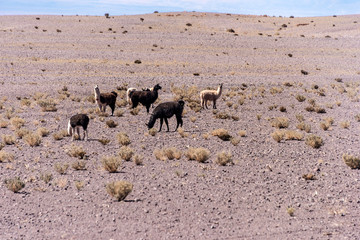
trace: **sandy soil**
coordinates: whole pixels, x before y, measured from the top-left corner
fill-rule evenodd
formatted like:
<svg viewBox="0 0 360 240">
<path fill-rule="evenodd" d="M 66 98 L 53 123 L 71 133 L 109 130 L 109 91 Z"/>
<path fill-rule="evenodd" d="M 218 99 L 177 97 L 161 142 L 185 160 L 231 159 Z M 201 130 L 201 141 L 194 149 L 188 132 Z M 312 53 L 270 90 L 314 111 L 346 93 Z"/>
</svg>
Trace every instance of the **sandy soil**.
<svg viewBox="0 0 360 240">
<path fill-rule="evenodd" d="M 7 134 L 16 138 L 14 144 L 4 146 L 1 153 L 11 153 L 15 159 L 0 161 L 0 239 L 317 239 L 357 239 L 360 235 L 359 170 L 352 170 L 342 161 L 343 154 L 359 155 L 360 125 L 356 117 L 360 113 L 359 100 L 360 60 L 359 37 L 360 15 L 304 18 L 294 18 L 182 12 L 129 16 L 115 16 L 110 18 L 89 16 L 0 16 L 0 113 L 2 142 Z M 145 125 L 151 117 L 142 106 L 138 115 L 132 115 L 128 106 L 121 105 L 126 87 L 153 87 L 157 82 L 164 88 L 159 93 L 159 103 L 176 98 L 175 89 L 196 90 L 192 98 L 198 100 L 198 91 L 208 88 L 215 89 L 219 83 L 224 83 L 224 90 L 217 104 L 217 113 L 211 109 L 195 112 L 186 104 L 183 121 L 186 138 L 177 132 L 161 132 L 151 137 Z M 86 171 L 77 171 L 70 166 L 79 159 L 65 153 L 72 145 L 69 136 L 56 141 L 53 134 L 65 129 L 70 116 L 82 112 L 91 116 L 88 142 L 74 141 L 75 146 L 81 146 L 86 152 Z M 101 160 L 103 156 L 118 156 L 121 146 L 116 139 L 119 132 L 127 132 L 131 140 L 130 148 L 143 157 L 143 165 L 137 165 L 132 161 L 123 161 L 117 173 L 109 173 L 103 169 Z M 96 83 L 102 92 L 119 91 L 117 109 L 124 112 L 122 117 L 100 116 L 91 98 Z M 33 131 L 43 126 L 50 134 L 43 137 L 40 145 L 31 147 L 21 137 L 10 119 L 16 116 L 25 120 L 24 128 Z M 303 134 L 302 140 L 276 142 L 271 135 L 276 129 L 272 124 L 273 118 L 284 117 L 289 119 L 288 129 Z M 116 180 L 125 180 L 133 183 L 133 190 L 124 201 L 118 202 L 106 192 L 105 184 Z M 210 158 L 204 163 L 188 161 L 185 155 L 189 147 L 204 147 L 210 151 Z M 165 147 L 175 147 L 184 153 L 180 160 L 157 160 L 152 152 Z M 4 181 L 17 176 L 26 184 L 18 194 L 8 190 Z M 36 99 L 42 96 L 56 103 L 57 112 L 42 111 Z M 232 153 L 233 165 L 221 166 L 216 163 L 217 154 L 223 150 Z M 238 143 L 234 144 L 211 135 L 212 130 L 225 128 Z M 324 144 L 319 148 L 313 148 L 305 143 L 305 139 L 312 134 L 321 137 Z M 301 115 L 311 128 L 310 133 L 297 129 Z M 305 109 L 311 102 L 324 109 L 326 113 L 309 112 Z M 55 170 L 55 163 L 70 164 L 68 170 L 62 175 Z M 330 117 L 335 121 L 326 132 L 319 124 Z M 116 128 L 107 128 L 105 122 L 110 119 L 119 124 Z M 40 177 L 45 174 L 52 174 L 52 180 L 46 184 Z M 229 114 L 230 119 L 215 118 L 218 113 Z M 313 174 L 315 180 L 304 180 L 303 174 Z M 176 123 L 173 117 L 169 122 L 171 131 L 175 128 Z M 104 146 L 99 140 L 106 137 L 111 142 Z M 307 99 L 303 103 L 295 99 L 298 94 Z M 76 181 L 84 185 L 79 191 L 76 186 Z M 238 131 L 246 131 L 246 136 L 241 137 Z M 141 64 L 135 64 L 134 60 L 141 60 Z"/>
</svg>

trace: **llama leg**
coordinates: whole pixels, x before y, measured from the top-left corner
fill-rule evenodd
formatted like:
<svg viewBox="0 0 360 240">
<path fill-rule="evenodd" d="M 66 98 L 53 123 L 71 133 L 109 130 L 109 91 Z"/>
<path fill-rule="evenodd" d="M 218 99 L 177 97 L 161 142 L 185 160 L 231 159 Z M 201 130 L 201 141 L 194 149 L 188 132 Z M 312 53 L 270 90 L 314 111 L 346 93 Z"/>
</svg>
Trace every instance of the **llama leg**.
<svg viewBox="0 0 360 240">
<path fill-rule="evenodd" d="M 70 133 L 71 138 L 72 136 L 72 141 L 74 141 L 75 137 L 75 128 L 72 127 Z"/>
<path fill-rule="evenodd" d="M 115 108 L 115 104 L 111 104 L 113 105 L 110 105 L 112 111 L 112 115 L 110 116 L 113 116 Z"/>
<path fill-rule="evenodd" d="M 77 134 L 79 139 L 81 140 L 80 129 L 79 127 L 76 127 Z"/>
<path fill-rule="evenodd" d="M 205 105 L 206 109 L 208 109 L 207 100 L 205 100 Z"/>
<path fill-rule="evenodd" d="M 147 113 L 149 113 L 150 105 L 151 104 L 148 104 L 146 105 Z"/>
<path fill-rule="evenodd" d="M 178 129 L 179 125 L 182 127 L 183 123 L 181 115 L 180 116 L 176 116 L 177 121 L 177 125 L 175 131 Z"/>
<path fill-rule="evenodd" d="M 214 100 L 213 103 L 213 109 L 216 109 L 216 100 Z"/>
<path fill-rule="evenodd" d="M 84 141 L 88 141 L 88 133 L 87 128 L 85 131 L 84 129 L 84 134 L 83 139 Z"/>
<path fill-rule="evenodd" d="M 163 122 L 163 118 L 160 118 L 160 126 L 159 133 L 161 130 Z"/>
<path fill-rule="evenodd" d="M 165 122 L 167 126 L 167 132 L 169 132 L 169 127 L 167 118 L 165 118 Z"/>
</svg>

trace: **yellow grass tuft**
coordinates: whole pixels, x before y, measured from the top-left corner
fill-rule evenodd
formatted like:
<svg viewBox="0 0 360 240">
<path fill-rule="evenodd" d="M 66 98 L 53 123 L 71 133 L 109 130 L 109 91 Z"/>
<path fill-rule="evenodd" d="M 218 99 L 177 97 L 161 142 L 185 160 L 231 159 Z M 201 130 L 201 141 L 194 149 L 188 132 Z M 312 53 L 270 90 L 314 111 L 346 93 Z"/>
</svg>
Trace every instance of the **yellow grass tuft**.
<svg viewBox="0 0 360 240">
<path fill-rule="evenodd" d="M 116 182 L 112 182 L 106 185 L 106 189 L 108 193 L 109 194 L 117 199 L 117 201 L 121 201 L 125 199 L 129 193 L 133 190 L 133 184 L 130 183 L 126 181 L 114 181 Z"/>
<path fill-rule="evenodd" d="M 233 164 L 232 155 L 230 152 L 223 151 L 217 154 L 216 163 L 222 166 L 225 166 L 229 164 Z"/>
<path fill-rule="evenodd" d="M 347 154 L 343 154 L 342 158 L 346 165 L 350 167 L 352 169 L 360 169 L 360 158 L 357 156 Z"/>
<path fill-rule="evenodd" d="M 122 146 L 120 149 L 119 154 L 122 159 L 126 161 L 130 161 L 132 157 L 134 154 L 134 150 L 131 148 L 127 146 Z"/>
<path fill-rule="evenodd" d="M 123 132 L 121 132 L 117 135 L 117 139 L 119 143 L 120 144 L 124 146 L 128 145 L 132 142 L 131 141 L 127 134 Z"/>
<path fill-rule="evenodd" d="M 106 156 L 102 158 L 102 162 L 104 169 L 110 173 L 116 173 L 121 164 L 121 159 L 115 156 Z"/>
<path fill-rule="evenodd" d="M 198 148 L 194 148 L 190 147 L 186 153 L 185 155 L 188 159 L 189 160 L 195 160 L 199 162 L 203 163 L 208 159 L 210 155 L 210 151 L 207 149 L 202 147 Z"/>
</svg>

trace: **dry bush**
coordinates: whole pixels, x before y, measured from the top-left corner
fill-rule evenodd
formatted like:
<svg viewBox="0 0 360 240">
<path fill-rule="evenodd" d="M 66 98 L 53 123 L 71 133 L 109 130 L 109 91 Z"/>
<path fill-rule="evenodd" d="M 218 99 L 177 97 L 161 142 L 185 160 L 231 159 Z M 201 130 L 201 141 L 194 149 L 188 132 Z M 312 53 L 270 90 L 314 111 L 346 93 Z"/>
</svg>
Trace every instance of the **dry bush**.
<svg viewBox="0 0 360 240">
<path fill-rule="evenodd" d="M 317 179 L 314 174 L 310 173 L 306 174 L 303 174 L 302 177 L 303 178 L 308 181 L 309 180 L 316 180 Z"/>
<path fill-rule="evenodd" d="M 215 116 L 215 118 L 220 119 L 229 119 L 232 117 L 226 112 L 218 112 Z"/>
<path fill-rule="evenodd" d="M 282 106 L 281 105 L 279 109 L 281 113 L 282 112 L 286 112 L 287 111 L 286 107 Z"/>
<path fill-rule="evenodd" d="M 190 147 L 186 153 L 185 155 L 188 159 L 189 160 L 195 160 L 201 163 L 203 163 L 208 159 L 210 155 L 210 151 L 207 149 L 202 147 L 198 148 L 194 148 Z"/>
<path fill-rule="evenodd" d="M 39 146 L 41 144 L 42 140 L 41 136 L 35 133 L 29 133 L 24 136 L 23 135 L 23 140 L 30 146 L 32 147 L 37 146 Z"/>
<path fill-rule="evenodd" d="M 12 162 L 14 159 L 14 155 L 10 153 L 4 151 L 0 151 L 0 162 Z"/>
<path fill-rule="evenodd" d="M 342 158 L 346 165 L 347 165 L 352 169 L 360 169 L 360 158 L 357 156 L 347 154 L 343 154 Z"/>
<path fill-rule="evenodd" d="M 28 129 L 24 128 L 19 128 L 21 129 L 16 129 L 15 131 L 15 135 L 19 138 L 21 139 L 22 138 L 26 135 L 32 132 Z"/>
<path fill-rule="evenodd" d="M 104 169 L 110 173 L 116 173 L 121 164 L 121 159 L 115 156 L 106 156 L 102 158 L 102 162 Z"/>
<path fill-rule="evenodd" d="M 174 147 L 170 147 L 166 148 L 163 148 L 164 153 L 166 157 L 170 160 L 173 160 L 175 157 L 178 161 L 180 159 L 182 154 L 181 151 Z"/>
<path fill-rule="evenodd" d="M 225 166 L 229 164 L 234 164 L 232 158 L 232 154 L 229 152 L 221 151 L 223 152 L 221 152 L 217 154 L 216 163 L 222 166 Z"/>
<path fill-rule="evenodd" d="M 160 160 L 165 161 L 167 160 L 167 156 L 166 158 L 164 151 L 161 149 L 155 149 L 153 153 L 155 155 L 156 159 Z"/>
<path fill-rule="evenodd" d="M 122 110 L 116 110 L 114 113 L 115 116 L 118 117 L 122 117 L 124 113 L 124 111 Z"/>
<path fill-rule="evenodd" d="M 302 95 L 299 95 L 299 94 L 295 96 L 296 100 L 300 102 L 304 102 L 306 99 L 306 97 Z"/>
<path fill-rule="evenodd" d="M 179 127 L 177 131 L 180 135 L 182 138 L 188 137 L 189 134 L 185 132 L 183 128 L 181 127 Z"/>
<path fill-rule="evenodd" d="M 133 184 L 130 183 L 126 181 L 114 181 L 116 182 L 112 182 L 106 185 L 106 189 L 108 193 L 109 194 L 113 197 L 114 197 L 119 201 L 121 201 L 125 199 L 130 192 L 131 194 L 131 192 L 133 188 Z"/>
<path fill-rule="evenodd" d="M 355 120 L 358 122 L 360 122 L 360 114 L 356 114 L 355 116 Z M 0 125 L 0 127 L 1 127 L 1 126 Z"/>
<path fill-rule="evenodd" d="M 240 118 L 238 116 L 234 115 L 232 115 L 231 118 L 235 121 L 239 121 Z"/>
<path fill-rule="evenodd" d="M 234 138 L 236 137 L 232 138 L 231 138 L 230 142 L 235 146 L 237 146 L 239 144 L 240 140 L 240 138 Z"/>
<path fill-rule="evenodd" d="M 196 116 L 191 116 L 190 119 L 190 121 L 194 123 L 197 119 Z"/>
<path fill-rule="evenodd" d="M 104 121 L 105 116 L 106 117 L 109 117 L 109 114 L 106 112 L 102 112 L 98 110 L 100 109 L 97 109 L 96 111 L 97 115 L 101 118 L 99 118 L 100 121 Z M 101 120 L 102 119 L 104 120 Z"/>
<path fill-rule="evenodd" d="M 76 181 L 74 182 L 76 189 L 77 187 L 78 192 L 79 191 L 83 188 L 85 183 L 82 181 Z"/>
<path fill-rule="evenodd" d="M 130 112 L 132 115 L 138 115 L 139 112 L 141 108 L 139 107 L 138 107 L 131 109 Z"/>
<path fill-rule="evenodd" d="M 116 101 L 116 105 L 119 107 L 126 107 L 128 105 L 128 101 L 127 103 L 126 99 L 122 99 L 118 101 Z"/>
<path fill-rule="evenodd" d="M 106 123 L 107 127 L 112 128 L 114 128 L 118 126 L 118 124 L 113 120 L 107 120 Z"/>
<path fill-rule="evenodd" d="M 30 99 L 26 98 L 23 98 L 23 100 L 22 98 L 20 102 L 21 106 L 27 106 L 27 107 L 31 105 L 31 103 L 32 103 Z"/>
<path fill-rule="evenodd" d="M 122 132 L 121 132 L 117 135 L 117 139 L 119 143 L 120 144 L 124 146 L 129 145 L 131 143 L 130 139 L 126 133 Z"/>
<path fill-rule="evenodd" d="M 17 177 L 10 179 L 6 179 L 4 182 L 7 188 L 13 192 L 16 193 L 23 189 L 25 187 L 25 183 L 18 177 Z"/>
<path fill-rule="evenodd" d="M 308 106 L 304 109 L 309 112 L 314 112 L 315 110 L 314 106 L 308 105 L 310 106 Z"/>
<path fill-rule="evenodd" d="M 299 141 L 303 139 L 303 134 L 299 132 L 292 130 L 286 130 L 284 133 L 284 139 L 287 140 L 297 140 Z"/>
<path fill-rule="evenodd" d="M 110 141 L 111 140 L 104 137 L 101 138 L 97 140 L 102 144 L 105 145 L 107 145 Z"/>
<path fill-rule="evenodd" d="M 243 105 L 245 102 L 245 96 L 241 96 L 239 100 L 238 99 L 238 104 L 241 105 Z"/>
<path fill-rule="evenodd" d="M 12 117 L 10 120 L 11 125 L 16 129 L 18 129 L 22 127 L 23 125 L 24 127 L 25 121 L 25 120 L 19 117 Z"/>
<path fill-rule="evenodd" d="M 43 173 L 45 174 L 41 174 L 40 179 L 42 180 L 47 184 L 53 179 L 53 175 L 50 173 Z"/>
<path fill-rule="evenodd" d="M 326 113 L 326 112 L 325 108 L 319 106 L 315 106 L 314 111 L 317 113 Z"/>
<path fill-rule="evenodd" d="M 295 210 L 293 207 L 289 207 L 287 208 L 287 212 L 292 218 L 294 216 Z"/>
<path fill-rule="evenodd" d="M 231 136 L 227 130 L 220 128 L 222 129 L 217 129 L 212 131 L 212 135 L 215 136 L 219 137 L 221 140 L 225 141 L 229 141 L 231 138 Z"/>
<path fill-rule="evenodd" d="M 305 118 L 304 120 L 304 116 L 300 114 L 296 114 L 296 119 L 300 122 L 304 122 Z"/>
<path fill-rule="evenodd" d="M 6 134 L 2 135 L 2 140 L 4 144 L 8 145 L 12 145 L 14 144 L 16 140 L 15 136 L 9 135 L 4 135 Z"/>
<path fill-rule="evenodd" d="M 48 136 L 49 134 L 49 130 L 44 127 L 41 127 L 36 130 L 38 131 L 36 131 L 39 136 L 44 137 Z"/>
<path fill-rule="evenodd" d="M 0 120 L 0 128 L 7 128 L 7 127 L 9 123 L 9 122 L 4 120 Z"/>
<path fill-rule="evenodd" d="M 61 178 L 56 181 L 56 185 L 61 188 L 65 188 L 68 184 L 68 180 L 65 178 Z"/>
<path fill-rule="evenodd" d="M 68 134 L 66 130 L 62 130 L 53 134 L 53 138 L 56 140 L 61 140 L 66 136 L 68 136 Z"/>
<path fill-rule="evenodd" d="M 132 157 L 134 154 L 134 150 L 131 148 L 127 146 L 122 146 L 120 149 L 119 154 L 122 159 L 126 161 L 130 161 Z"/>
<path fill-rule="evenodd" d="M 278 130 L 274 131 L 271 135 L 271 137 L 277 142 L 281 142 L 279 141 L 283 140 L 284 136 L 284 131 Z"/>
<path fill-rule="evenodd" d="M 350 121 L 342 121 L 341 123 L 340 121 L 340 126 L 345 129 L 348 129 L 350 126 Z"/>
<path fill-rule="evenodd" d="M 313 134 L 312 134 L 308 136 L 307 136 L 305 140 L 305 144 L 306 144 L 314 148 L 319 148 L 323 145 L 323 141 L 322 138 Z"/>
<path fill-rule="evenodd" d="M 321 122 L 320 124 L 320 128 L 324 130 L 325 131 L 329 129 L 331 125 L 331 124 L 328 123 L 330 122 Z"/>
<path fill-rule="evenodd" d="M 55 163 L 54 166 L 54 168 L 59 174 L 64 175 L 66 172 L 69 166 L 69 164 L 64 164 L 57 162 L 59 163 Z"/>
<path fill-rule="evenodd" d="M 244 137 L 248 136 L 247 135 L 247 134 L 246 130 L 241 130 L 238 132 L 239 136 Z"/>
<path fill-rule="evenodd" d="M 77 146 L 74 144 L 73 144 L 64 151 L 69 155 L 69 156 L 79 158 L 79 159 L 83 159 L 85 157 L 86 153 L 83 149 L 83 147 L 81 146 Z"/>
<path fill-rule="evenodd" d="M 282 93 L 283 92 L 283 88 L 279 87 L 273 87 L 270 89 L 270 93 L 273 95 L 277 94 L 278 93 Z"/>
<path fill-rule="evenodd" d="M 137 165 L 142 165 L 143 163 L 143 156 L 138 154 L 135 154 L 133 158 L 134 163 Z"/>
<path fill-rule="evenodd" d="M 287 128 L 289 125 L 289 119 L 285 117 L 278 117 L 274 119 L 273 119 L 271 123 L 272 125 L 272 127 L 281 128 Z"/>
<path fill-rule="evenodd" d="M 296 128 L 300 130 L 304 131 L 308 133 L 311 131 L 311 127 L 310 125 L 303 122 L 301 122 L 297 124 Z"/>
<path fill-rule="evenodd" d="M 43 112 L 53 112 L 57 111 L 56 105 L 57 105 L 53 99 L 49 98 L 45 99 L 41 99 L 37 101 L 37 103 L 40 107 Z"/>
<path fill-rule="evenodd" d="M 73 163 L 72 166 L 73 169 L 78 171 L 79 170 L 86 170 L 86 162 L 84 161 L 77 161 Z"/>
<path fill-rule="evenodd" d="M 155 136 L 158 131 L 154 128 L 152 128 L 148 130 L 148 132 L 151 136 Z"/>
</svg>

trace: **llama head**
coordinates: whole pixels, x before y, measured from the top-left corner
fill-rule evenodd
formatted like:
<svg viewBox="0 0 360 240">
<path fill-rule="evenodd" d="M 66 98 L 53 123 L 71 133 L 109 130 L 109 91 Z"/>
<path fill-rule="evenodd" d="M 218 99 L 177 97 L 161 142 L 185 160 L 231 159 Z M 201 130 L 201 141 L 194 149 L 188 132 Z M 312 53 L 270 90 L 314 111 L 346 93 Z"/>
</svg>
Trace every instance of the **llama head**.
<svg viewBox="0 0 360 240">
<path fill-rule="evenodd" d="M 94 90 L 95 92 L 99 92 L 99 88 L 98 85 L 95 85 Z"/>
<path fill-rule="evenodd" d="M 162 87 L 158 84 L 157 83 L 154 87 L 154 91 L 156 91 L 162 89 Z"/>
<path fill-rule="evenodd" d="M 223 86 L 223 83 L 221 83 L 219 87 L 220 87 L 221 90 Z"/>
<path fill-rule="evenodd" d="M 180 100 L 178 101 L 179 105 L 183 107 L 185 104 L 186 103 L 182 100 Z"/>
<path fill-rule="evenodd" d="M 145 124 L 148 128 L 149 129 L 150 129 L 154 126 L 156 119 L 153 114 L 151 114 L 148 124 L 145 123 Z"/>
<path fill-rule="evenodd" d="M 118 95 L 115 91 L 110 92 L 114 95 L 115 95 L 116 98 Z"/>
</svg>

